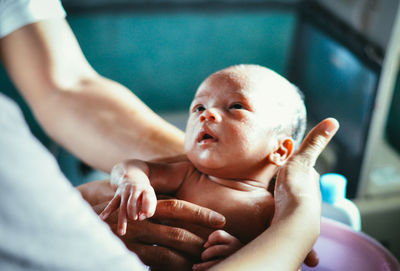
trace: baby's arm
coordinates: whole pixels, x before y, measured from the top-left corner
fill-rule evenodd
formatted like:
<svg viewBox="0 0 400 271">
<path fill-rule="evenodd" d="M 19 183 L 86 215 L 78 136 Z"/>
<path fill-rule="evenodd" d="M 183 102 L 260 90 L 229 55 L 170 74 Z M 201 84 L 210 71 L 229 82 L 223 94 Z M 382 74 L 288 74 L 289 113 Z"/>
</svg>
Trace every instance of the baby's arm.
<svg viewBox="0 0 400 271">
<path fill-rule="evenodd" d="M 238 239 L 230 234 L 223 230 L 216 230 L 210 234 L 207 241 L 204 245 L 205 249 L 201 255 L 201 259 L 205 262 L 193 265 L 193 270 L 199 271 L 208 269 L 212 266 L 216 264 L 240 249 L 243 245 Z"/>
<path fill-rule="evenodd" d="M 163 193 L 170 193 L 175 191 L 181 184 L 188 171 L 190 162 L 180 162 L 167 164 L 146 162 L 138 160 L 131 160 L 115 165 L 112 171 L 110 181 L 114 185 L 118 185 L 115 195 L 100 215 L 103 220 L 107 218 L 111 213 L 119 208 L 118 224 L 117 231 L 119 235 L 124 235 L 126 231 L 127 217 L 133 220 L 143 220 L 154 215 L 157 202 L 155 191 Z"/>
</svg>

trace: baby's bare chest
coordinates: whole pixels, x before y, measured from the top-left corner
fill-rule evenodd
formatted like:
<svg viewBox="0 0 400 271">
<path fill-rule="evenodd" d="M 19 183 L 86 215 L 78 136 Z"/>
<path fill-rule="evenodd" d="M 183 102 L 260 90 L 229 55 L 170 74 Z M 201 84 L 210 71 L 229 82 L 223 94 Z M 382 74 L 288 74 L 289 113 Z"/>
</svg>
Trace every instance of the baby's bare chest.
<svg viewBox="0 0 400 271">
<path fill-rule="evenodd" d="M 224 229 L 238 238 L 243 242 L 246 243 L 253 239 L 263 231 L 268 226 L 273 214 L 274 207 L 272 195 L 267 191 L 241 191 L 212 182 L 201 176 L 196 176 L 185 181 L 177 192 L 176 197 L 179 199 L 185 200 L 216 211 L 224 215 L 227 222 Z"/>
</svg>

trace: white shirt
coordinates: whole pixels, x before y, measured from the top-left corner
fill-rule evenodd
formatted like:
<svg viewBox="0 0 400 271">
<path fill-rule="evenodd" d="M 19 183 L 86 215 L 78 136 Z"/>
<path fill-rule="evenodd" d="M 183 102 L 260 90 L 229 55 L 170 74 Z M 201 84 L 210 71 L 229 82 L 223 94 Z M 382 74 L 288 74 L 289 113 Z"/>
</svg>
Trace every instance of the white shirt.
<svg viewBox="0 0 400 271">
<path fill-rule="evenodd" d="M 0 270 L 115 270 L 147 270 L 134 254 L 128 251 L 124 245 L 96 215 L 63 175 L 53 157 L 30 132 L 21 112 L 15 103 L 0 93 Z M 55 0 L 0 0 L 0 37 L 4 37 L 22 26 L 41 20 L 64 17 L 65 13 L 59 1 Z"/>
<path fill-rule="evenodd" d="M 59 0 L 0 0 L 0 38 L 5 36 L 9 34 L 19 28 L 25 25 L 35 22 L 47 19 L 56 18 L 60 18 L 65 17 L 65 12 Z"/>
<path fill-rule="evenodd" d="M 30 132 L 18 107 L 8 98 L 0 93 L 0 234 L 0 270 L 145 270 L 144 266 L 135 255 L 127 250 L 124 245 L 97 216 L 62 174 L 55 160 L 51 155 Z"/>
</svg>

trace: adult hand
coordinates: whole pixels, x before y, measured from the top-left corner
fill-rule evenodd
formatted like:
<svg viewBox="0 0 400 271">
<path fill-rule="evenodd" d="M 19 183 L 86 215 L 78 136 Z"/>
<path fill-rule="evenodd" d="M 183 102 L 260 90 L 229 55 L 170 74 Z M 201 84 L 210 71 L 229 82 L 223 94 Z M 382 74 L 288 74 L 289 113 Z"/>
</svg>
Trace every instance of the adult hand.
<svg viewBox="0 0 400 271">
<path fill-rule="evenodd" d="M 128 248 L 137 254 L 142 261 L 154 270 L 190 270 L 193 264 L 199 261 L 205 240 L 189 231 L 182 228 L 175 227 L 153 223 L 149 219 L 141 222 L 129 221 L 126 235 L 120 238 Z M 152 218 L 159 220 L 170 219 L 198 225 L 208 228 L 218 229 L 223 227 L 225 223 L 225 218 L 218 213 L 191 203 L 174 199 L 158 200 L 156 212 Z M 113 213 L 106 221 L 115 233 L 118 221 L 117 213 Z M 96 212 L 101 212 L 107 203 L 103 203 L 95 207 Z"/>
<path fill-rule="evenodd" d="M 296 270 L 310 251 L 319 235 L 320 228 L 321 198 L 319 187 L 319 177 L 313 167 L 317 158 L 339 128 L 338 122 L 333 119 L 326 119 L 317 125 L 308 135 L 299 149 L 280 170 L 277 177 L 275 188 L 275 212 L 270 227 L 255 239 L 225 260 L 214 266 L 209 270 L 263 270 L 267 265 L 270 270 Z"/>
<path fill-rule="evenodd" d="M 272 222 L 280 219 L 297 207 L 301 205 L 312 207 L 309 211 L 317 214 L 321 214 L 321 196 L 319 186 L 319 175 L 314 168 L 315 163 L 318 157 L 333 136 L 339 128 L 339 124 L 334 118 L 327 118 L 316 126 L 310 132 L 304 140 L 298 151 L 294 154 L 280 170 L 277 177 L 274 194 L 275 198 L 275 214 Z"/>
<path fill-rule="evenodd" d="M 311 131 L 304 140 L 296 154 L 292 156 L 283 168 L 279 172 L 276 183 L 275 190 L 275 214 L 272 223 L 283 218 L 300 205 L 304 205 L 307 210 L 310 218 L 318 218 L 318 224 L 321 212 L 321 196 L 319 186 L 319 174 L 315 171 L 314 166 L 317 159 L 320 154 L 329 142 L 339 128 L 339 123 L 334 119 L 330 118 L 324 120 Z M 304 262 L 309 266 L 316 266 L 319 262 L 318 257 L 315 251 L 311 249 Z"/>
</svg>

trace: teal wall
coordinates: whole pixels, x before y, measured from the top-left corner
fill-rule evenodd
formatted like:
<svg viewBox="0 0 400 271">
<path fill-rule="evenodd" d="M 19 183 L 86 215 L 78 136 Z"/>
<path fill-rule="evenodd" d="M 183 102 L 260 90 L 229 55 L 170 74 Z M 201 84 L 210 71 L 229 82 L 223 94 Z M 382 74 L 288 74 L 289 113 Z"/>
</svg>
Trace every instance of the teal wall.
<svg viewBox="0 0 400 271">
<path fill-rule="evenodd" d="M 95 14 L 72 16 L 68 19 L 89 61 L 99 73 L 120 82 L 132 90 L 152 108 L 157 111 L 183 110 L 187 109 L 198 85 L 206 76 L 215 71 L 230 65 L 242 63 L 255 63 L 265 65 L 279 72 L 283 71 L 287 62 L 290 43 L 294 28 L 295 18 L 293 12 L 275 11 L 265 10 L 265 11 L 196 12 L 153 12 L 133 14 Z"/>
<path fill-rule="evenodd" d="M 152 10 L 144 12 L 96 13 L 82 13 L 70 15 L 67 18 L 88 60 L 99 73 L 123 84 L 129 88 L 156 112 L 178 111 L 187 110 L 197 87 L 204 78 L 215 71 L 233 64 L 246 63 L 254 63 L 267 66 L 280 73 L 286 70 L 290 47 L 296 21 L 295 10 L 245 10 L 235 9 L 227 11 L 190 10 L 175 12 L 170 10 L 166 12 Z M 61 168 L 74 185 L 87 181 L 91 173 L 75 157 L 64 150 L 48 138 L 36 122 L 29 109 L 12 85 L 4 71 L 0 68 L 0 91 L 14 98 L 21 106 L 32 131 L 53 153 L 59 161 Z"/>
</svg>

